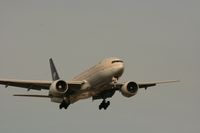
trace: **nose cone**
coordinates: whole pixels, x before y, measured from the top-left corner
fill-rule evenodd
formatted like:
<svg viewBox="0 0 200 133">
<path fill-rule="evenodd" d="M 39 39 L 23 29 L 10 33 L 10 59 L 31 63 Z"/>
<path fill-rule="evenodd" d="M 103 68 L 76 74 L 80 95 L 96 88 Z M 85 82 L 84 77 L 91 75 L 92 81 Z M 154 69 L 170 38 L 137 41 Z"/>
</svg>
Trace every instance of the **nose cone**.
<svg viewBox="0 0 200 133">
<path fill-rule="evenodd" d="M 118 69 L 119 69 L 120 76 L 123 74 L 124 70 L 124 64 L 122 62 L 121 65 L 120 64 Z"/>
<path fill-rule="evenodd" d="M 118 77 L 122 76 L 122 75 L 124 71 L 124 65 L 125 64 L 121 63 L 119 64 L 114 68 L 116 68 L 115 71 L 115 76 Z"/>
</svg>

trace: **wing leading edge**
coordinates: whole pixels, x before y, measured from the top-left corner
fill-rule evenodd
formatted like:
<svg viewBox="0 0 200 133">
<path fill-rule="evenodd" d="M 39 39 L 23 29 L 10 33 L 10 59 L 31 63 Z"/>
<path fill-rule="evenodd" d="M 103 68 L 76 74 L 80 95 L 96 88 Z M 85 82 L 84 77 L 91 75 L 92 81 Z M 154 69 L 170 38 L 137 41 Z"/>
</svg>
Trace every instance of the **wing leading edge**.
<svg viewBox="0 0 200 133">
<path fill-rule="evenodd" d="M 28 90 L 32 90 L 30 89 L 36 90 L 40 90 L 44 89 L 45 90 L 49 90 L 49 89 L 51 85 L 54 81 L 48 81 L 32 80 L 22 80 L 6 79 L 0 79 L 0 84 L 5 85 L 5 87 L 11 86 L 25 88 Z M 72 87 L 70 86 L 73 86 L 73 88 L 77 88 L 77 89 L 81 87 L 81 85 L 85 83 L 84 81 L 66 81 L 66 82 L 71 89 Z"/>
<path fill-rule="evenodd" d="M 153 82 L 149 82 L 137 83 L 139 88 L 142 88 L 147 89 L 148 87 L 152 87 L 157 85 L 160 84 L 168 83 L 181 82 L 178 80 L 170 80 L 168 81 L 163 81 Z M 116 89 L 120 89 L 125 83 L 118 83 L 115 85 L 113 86 L 116 86 Z"/>
<path fill-rule="evenodd" d="M 177 82 L 181 82 L 177 80 L 171 80 L 169 81 L 164 81 L 152 82 L 140 83 L 138 84 L 139 88 L 143 88 L 147 89 L 149 87 L 155 86 L 159 84 L 172 83 Z"/>
<path fill-rule="evenodd" d="M 52 83 L 52 81 L 46 81 L 30 80 L 22 80 L 6 79 L 0 79 L 0 84 L 5 85 L 6 89 L 8 86 L 20 87 L 23 88 L 27 88 L 29 90 L 33 89 L 34 90 L 42 90 L 40 89 L 48 90 L 50 86 Z"/>
</svg>

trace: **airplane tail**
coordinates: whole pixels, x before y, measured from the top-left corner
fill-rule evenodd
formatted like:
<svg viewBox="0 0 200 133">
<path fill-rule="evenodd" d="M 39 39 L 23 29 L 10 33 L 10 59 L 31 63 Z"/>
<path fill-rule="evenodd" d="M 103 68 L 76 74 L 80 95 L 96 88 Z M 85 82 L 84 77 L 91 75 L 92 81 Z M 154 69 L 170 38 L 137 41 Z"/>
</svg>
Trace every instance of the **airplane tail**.
<svg viewBox="0 0 200 133">
<path fill-rule="evenodd" d="M 49 60 L 51 72 L 52 76 L 52 80 L 54 81 L 60 79 L 60 78 L 57 71 L 52 58 L 49 59 Z"/>
</svg>

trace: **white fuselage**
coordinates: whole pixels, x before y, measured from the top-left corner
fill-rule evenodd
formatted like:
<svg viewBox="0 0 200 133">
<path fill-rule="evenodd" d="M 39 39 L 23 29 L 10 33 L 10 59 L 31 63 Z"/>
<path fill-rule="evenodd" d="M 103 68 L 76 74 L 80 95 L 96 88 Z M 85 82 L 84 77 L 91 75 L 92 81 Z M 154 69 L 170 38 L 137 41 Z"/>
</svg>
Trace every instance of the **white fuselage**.
<svg viewBox="0 0 200 133">
<path fill-rule="evenodd" d="M 117 79 L 122 75 L 124 70 L 124 66 L 123 61 L 117 58 L 110 58 L 102 61 L 96 65 L 89 69 L 85 71 L 79 75 L 72 79 L 72 81 L 85 81 L 85 83 L 81 88 L 81 89 L 80 93 L 70 96 L 70 101 L 73 103 L 81 99 L 85 99 L 96 95 L 107 89 L 112 89 L 110 85 L 112 82 L 116 82 Z"/>
</svg>

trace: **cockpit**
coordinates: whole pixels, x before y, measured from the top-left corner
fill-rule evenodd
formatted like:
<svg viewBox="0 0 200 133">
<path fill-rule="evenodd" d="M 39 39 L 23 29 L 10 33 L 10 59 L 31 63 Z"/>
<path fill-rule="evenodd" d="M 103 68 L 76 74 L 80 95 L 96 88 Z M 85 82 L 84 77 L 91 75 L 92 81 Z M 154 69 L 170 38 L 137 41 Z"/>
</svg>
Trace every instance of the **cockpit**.
<svg viewBox="0 0 200 133">
<path fill-rule="evenodd" d="M 112 64 L 121 62 L 122 63 L 124 62 L 121 60 L 114 60 L 113 59 Z"/>
<path fill-rule="evenodd" d="M 110 57 L 112 58 L 107 58 L 99 62 L 101 64 L 123 64 L 123 61 L 121 59 L 114 57 Z"/>
</svg>

